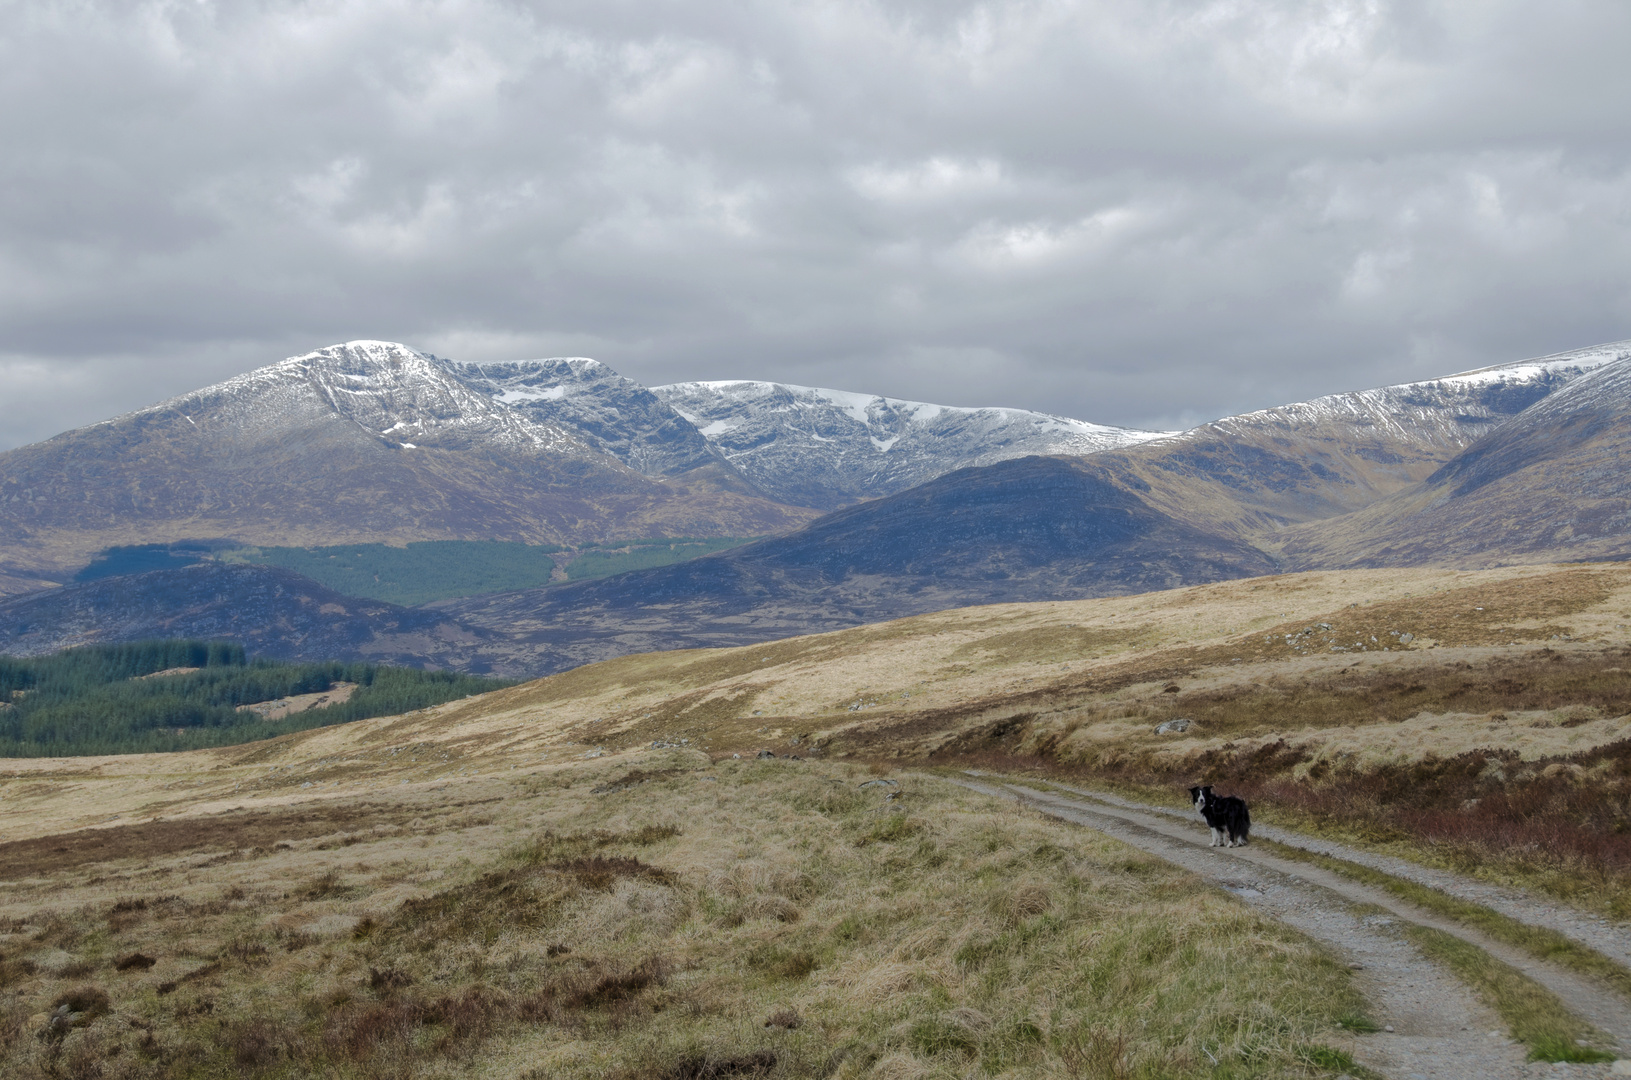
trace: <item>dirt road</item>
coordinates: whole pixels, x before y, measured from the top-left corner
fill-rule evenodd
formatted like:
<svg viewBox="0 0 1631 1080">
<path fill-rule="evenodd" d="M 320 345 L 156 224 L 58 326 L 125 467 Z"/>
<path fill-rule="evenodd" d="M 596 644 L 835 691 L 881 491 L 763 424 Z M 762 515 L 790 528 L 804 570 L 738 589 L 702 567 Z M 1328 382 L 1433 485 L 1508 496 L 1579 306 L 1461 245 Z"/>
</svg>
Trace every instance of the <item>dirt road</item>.
<svg viewBox="0 0 1631 1080">
<path fill-rule="evenodd" d="M 1390 1031 L 1353 1038 L 1347 1050 L 1362 1064 L 1400 1080 L 1500 1080 L 1539 1076 L 1607 1077 L 1612 1066 L 1527 1063 L 1525 1047 L 1509 1038 L 1500 1019 L 1455 977 L 1427 959 L 1402 933 L 1401 923 L 1433 927 L 1472 942 L 1550 989 L 1578 1015 L 1600 1029 L 1623 1053 L 1631 1050 L 1631 1003 L 1604 985 L 1544 962 L 1462 925 L 1320 868 L 1276 856 L 1260 848 L 1210 849 L 1208 831 L 1199 820 L 1087 789 L 1069 788 L 1069 794 L 1006 783 L 1001 777 L 976 773 L 977 779 L 954 780 L 972 789 L 1019 800 L 1046 814 L 1088 826 L 1192 871 L 1254 907 L 1328 945 L 1356 967 L 1358 981 Z M 1551 926 L 1617 959 L 1627 954 L 1625 936 L 1620 929 L 1510 890 L 1499 890 L 1500 911 L 1522 921 Z M 1278 830 L 1254 828 L 1257 835 L 1359 861 L 1363 853 Z M 1405 864 L 1411 870 L 1434 876 L 1433 884 L 1492 906 L 1487 886 Z M 1364 913 L 1354 905 L 1374 905 L 1388 914 Z"/>
</svg>

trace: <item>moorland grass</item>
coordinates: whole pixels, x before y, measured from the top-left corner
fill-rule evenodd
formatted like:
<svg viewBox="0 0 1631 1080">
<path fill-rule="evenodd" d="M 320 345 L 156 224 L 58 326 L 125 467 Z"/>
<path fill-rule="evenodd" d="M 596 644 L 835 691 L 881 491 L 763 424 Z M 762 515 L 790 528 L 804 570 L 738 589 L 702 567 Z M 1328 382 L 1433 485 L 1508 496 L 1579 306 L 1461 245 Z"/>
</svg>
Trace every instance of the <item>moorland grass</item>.
<svg viewBox="0 0 1631 1080">
<path fill-rule="evenodd" d="M 596 763 L 489 786 L 505 797 L 460 822 L 420 805 L 409 826 L 295 841 L 269 853 L 200 859 L 179 852 L 150 865 L 85 864 L 0 892 L 0 1071 L 9 1077 L 578 1076 L 616 1077 L 787 1076 L 1325 1076 L 1351 1062 L 1351 1030 L 1366 1010 L 1345 969 L 1314 944 L 1173 867 L 1106 838 L 928 778 L 903 778 L 896 799 L 858 786 L 869 774 L 840 765 L 731 761 L 595 796 L 611 773 Z M 50 1026 L 51 1003 L 67 993 L 107 994 L 107 1011 Z M 669 765 L 694 769 L 701 759 L 677 754 Z"/>
</svg>

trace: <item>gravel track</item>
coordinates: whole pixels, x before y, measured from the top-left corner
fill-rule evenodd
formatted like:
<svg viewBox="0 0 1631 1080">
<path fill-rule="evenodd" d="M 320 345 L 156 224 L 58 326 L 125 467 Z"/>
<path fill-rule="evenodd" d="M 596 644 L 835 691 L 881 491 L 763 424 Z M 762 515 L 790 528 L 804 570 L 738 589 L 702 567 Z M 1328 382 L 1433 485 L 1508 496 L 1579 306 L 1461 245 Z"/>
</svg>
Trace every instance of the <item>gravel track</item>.
<svg viewBox="0 0 1631 1080">
<path fill-rule="evenodd" d="M 1526 924 L 1550 928 L 1631 968 L 1631 925 L 1621 924 L 1516 889 L 1500 887 L 1464 877 L 1453 872 L 1424 867 L 1401 858 L 1379 854 L 1271 826 L 1252 825 L 1252 835 L 1357 863 L 1489 908 Z M 1138 803 L 1117 796 L 1051 781 L 1052 786 L 1122 808 L 1163 815 L 1183 821 L 1195 821 L 1193 813 Z"/>
<path fill-rule="evenodd" d="M 1259 849 L 1208 848 L 1209 834 L 1199 820 L 1074 787 L 1086 800 L 1002 783 L 996 776 L 951 782 L 991 795 L 1017 799 L 1048 815 L 1092 828 L 1191 871 L 1256 908 L 1326 944 L 1356 968 L 1356 981 L 1378 1012 L 1376 1019 L 1394 1031 L 1351 1038 L 1345 1049 L 1366 1066 L 1400 1080 L 1504 1080 L 1540 1076 L 1607 1077 L 1609 1065 L 1559 1065 L 1526 1062 L 1526 1048 L 1505 1035 L 1503 1022 L 1461 982 L 1424 956 L 1401 932 L 1401 921 L 1435 927 L 1472 942 L 1542 983 L 1621 1046 L 1631 1048 L 1631 1004 L 1604 986 L 1548 964 L 1383 892 L 1314 866 L 1276 857 Z M 1383 916 L 1356 912 L 1353 904 L 1371 904 L 1390 912 Z M 1277 829 L 1277 841 L 1297 843 L 1302 839 Z M 1330 854 L 1350 857 L 1336 844 Z M 1270 831 L 1254 827 L 1255 834 L 1268 837 Z"/>
</svg>

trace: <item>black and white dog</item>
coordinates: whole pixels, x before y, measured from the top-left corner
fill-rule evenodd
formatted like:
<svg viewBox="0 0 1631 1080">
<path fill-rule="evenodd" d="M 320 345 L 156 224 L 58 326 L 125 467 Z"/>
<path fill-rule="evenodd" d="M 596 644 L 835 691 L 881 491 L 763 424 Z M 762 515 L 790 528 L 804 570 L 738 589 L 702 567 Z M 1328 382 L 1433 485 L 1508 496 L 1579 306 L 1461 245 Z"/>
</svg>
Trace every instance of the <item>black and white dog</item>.
<svg viewBox="0 0 1631 1080">
<path fill-rule="evenodd" d="M 1210 846 L 1217 847 L 1221 841 L 1224 847 L 1243 846 L 1248 842 L 1251 822 L 1247 805 L 1242 799 L 1233 796 L 1225 797 L 1214 795 L 1210 785 L 1189 788 L 1191 797 L 1197 811 L 1210 827 L 1212 837 Z"/>
</svg>

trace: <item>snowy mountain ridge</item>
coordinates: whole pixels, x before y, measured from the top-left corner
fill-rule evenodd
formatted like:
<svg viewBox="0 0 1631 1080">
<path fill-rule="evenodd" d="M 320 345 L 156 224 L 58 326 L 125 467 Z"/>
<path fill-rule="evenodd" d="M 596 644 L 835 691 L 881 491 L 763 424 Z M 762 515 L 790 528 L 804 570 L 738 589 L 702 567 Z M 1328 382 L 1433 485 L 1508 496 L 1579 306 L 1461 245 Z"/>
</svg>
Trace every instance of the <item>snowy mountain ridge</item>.
<svg viewBox="0 0 1631 1080">
<path fill-rule="evenodd" d="M 241 435 L 269 434 L 300 423 L 337 417 L 402 450 L 453 442 L 475 441 L 550 455 L 583 455 L 590 447 L 565 427 L 540 421 L 494 400 L 460 379 L 445 361 L 398 343 L 358 339 L 293 357 L 101 423 L 108 426 L 138 417 L 178 413 L 196 428 L 206 416 L 216 424 L 236 428 Z"/>
<path fill-rule="evenodd" d="M 1350 430 L 1355 437 L 1372 438 L 1381 435 L 1413 446 L 1461 449 L 1488 432 L 1494 425 L 1541 400 L 1561 386 L 1601 366 L 1631 356 L 1631 341 L 1618 341 L 1505 364 L 1494 365 L 1437 378 L 1330 395 L 1227 417 L 1173 436 L 1180 440 L 1199 438 L 1214 432 L 1232 435 L 1251 428 L 1295 429 L 1318 425 Z"/>
<path fill-rule="evenodd" d="M 896 493 L 957 469 L 1033 455 L 1081 455 L 1133 445 L 1169 434 L 1114 427 L 1014 408 L 950 406 L 764 380 L 682 382 L 653 387 L 650 391 L 690 422 L 723 457 L 764 490 L 787 501 L 832 508 L 856 500 Z"/>
</svg>

